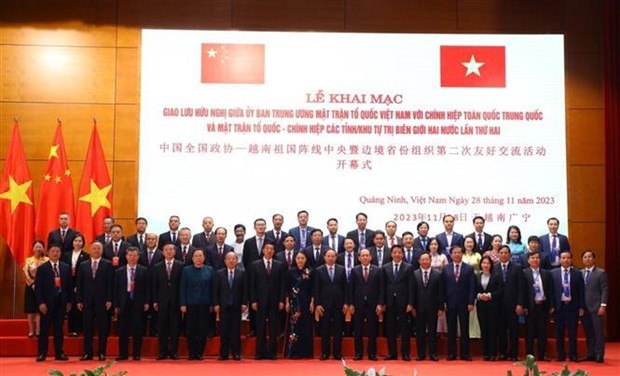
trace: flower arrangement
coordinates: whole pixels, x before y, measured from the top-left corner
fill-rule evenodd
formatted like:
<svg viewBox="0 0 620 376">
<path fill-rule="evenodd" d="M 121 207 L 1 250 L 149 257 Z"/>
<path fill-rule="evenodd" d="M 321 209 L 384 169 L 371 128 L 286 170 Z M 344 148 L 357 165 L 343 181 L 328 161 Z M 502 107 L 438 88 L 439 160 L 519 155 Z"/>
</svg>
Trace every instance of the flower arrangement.
<svg viewBox="0 0 620 376">
<path fill-rule="evenodd" d="M 84 369 L 79 375 L 82 376 L 122 376 L 128 373 L 125 369 L 118 372 L 113 374 L 109 374 L 106 370 L 112 366 L 116 362 L 110 361 L 105 364 L 100 366 L 93 370 Z M 48 370 L 48 375 L 57 376 L 64 376 L 63 372 L 55 369 Z M 77 372 L 71 372 L 69 376 L 78 376 Z"/>
</svg>

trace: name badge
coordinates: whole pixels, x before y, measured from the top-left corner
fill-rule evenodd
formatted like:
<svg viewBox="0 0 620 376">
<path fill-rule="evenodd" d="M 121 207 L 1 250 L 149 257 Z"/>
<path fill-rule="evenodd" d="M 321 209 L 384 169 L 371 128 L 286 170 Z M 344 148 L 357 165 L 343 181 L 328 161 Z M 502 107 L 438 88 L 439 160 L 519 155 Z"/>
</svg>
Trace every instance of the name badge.
<svg viewBox="0 0 620 376">
<path fill-rule="evenodd" d="M 60 288 L 61 286 L 61 281 L 60 277 L 55 277 L 54 280 L 55 287 Z"/>
<path fill-rule="evenodd" d="M 113 266 L 118 266 L 119 264 L 119 258 L 118 256 L 114 256 L 112 259 L 112 262 Z"/>
<path fill-rule="evenodd" d="M 539 294 L 541 293 L 541 289 L 539 285 L 535 283 L 533 286 L 534 288 L 535 294 Z"/>
</svg>

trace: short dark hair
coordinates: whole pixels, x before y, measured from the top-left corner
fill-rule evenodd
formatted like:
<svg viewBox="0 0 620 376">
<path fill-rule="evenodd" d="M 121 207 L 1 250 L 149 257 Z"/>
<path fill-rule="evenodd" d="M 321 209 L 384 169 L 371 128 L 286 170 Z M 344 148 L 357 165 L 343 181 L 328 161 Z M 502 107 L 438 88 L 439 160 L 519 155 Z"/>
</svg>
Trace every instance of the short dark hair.
<svg viewBox="0 0 620 376">
<path fill-rule="evenodd" d="M 527 254 L 527 259 L 529 260 L 532 256 L 537 255 L 539 255 L 540 258 L 540 252 L 538 251 L 533 251 L 535 252 L 531 252 Z"/>
<path fill-rule="evenodd" d="M 455 217 L 451 214 L 447 214 L 442 217 L 442 222 L 444 222 L 447 217 L 451 217 L 454 221 L 455 219 Z"/>
<path fill-rule="evenodd" d="M 214 232 L 214 233 L 218 233 L 216 232 L 221 229 L 224 230 L 224 233 L 227 234 L 227 229 L 225 227 L 219 226 L 221 227 L 217 227 Z"/>
<path fill-rule="evenodd" d="M 120 224 L 113 224 L 110 229 L 111 230 L 115 228 L 119 228 L 122 232 L 123 228 Z"/>
<path fill-rule="evenodd" d="M 138 222 L 138 221 L 143 220 L 148 226 L 148 220 L 144 217 L 137 217 L 135 220 L 135 224 L 139 223 Z"/>
<path fill-rule="evenodd" d="M 403 232 L 401 236 L 404 238 L 405 236 L 410 235 L 413 237 L 414 237 L 413 233 L 410 231 L 407 231 Z"/>
<path fill-rule="evenodd" d="M 282 217 L 282 219 L 284 219 L 282 214 L 278 213 L 276 213 L 272 215 L 272 221 L 278 216 Z"/>
<path fill-rule="evenodd" d="M 263 218 L 259 218 L 255 219 L 253 224 L 254 224 L 255 227 L 257 223 L 257 222 L 261 221 L 265 223 L 266 225 L 266 220 Z"/>
<path fill-rule="evenodd" d="M 385 234 L 382 230 L 379 230 L 375 231 L 373 238 L 374 239 L 375 239 L 377 235 L 382 235 L 385 239 Z"/>
<path fill-rule="evenodd" d="M 310 215 L 309 214 L 307 210 L 301 210 L 297 212 L 297 217 L 301 214 L 305 213 L 306 215 Z"/>
<path fill-rule="evenodd" d="M 538 236 L 534 235 L 530 235 L 532 236 L 529 236 L 527 242 L 529 243 L 533 241 L 539 243 L 540 245 L 540 240 Z"/>
<path fill-rule="evenodd" d="M 369 219 L 368 218 L 367 214 L 363 212 L 360 212 L 356 214 L 355 219 L 357 220 L 359 216 L 363 216 L 365 219 Z"/>
<path fill-rule="evenodd" d="M 237 224 L 234 226 L 234 230 L 235 232 L 238 228 L 242 228 L 245 233 L 246 231 L 246 227 L 242 224 Z"/>
<path fill-rule="evenodd" d="M 416 229 L 418 232 L 419 230 L 422 225 L 426 225 L 430 230 L 430 225 L 425 221 L 421 221 L 417 224 Z"/>
<path fill-rule="evenodd" d="M 458 249 L 462 252 L 463 252 L 463 248 L 459 245 L 453 245 L 452 247 L 451 245 L 450 252 L 451 255 L 454 251 L 454 250 Z"/>
<path fill-rule="evenodd" d="M 490 264 L 490 267 L 489 272 L 491 272 L 493 271 L 494 263 L 490 256 L 486 255 L 488 256 L 483 256 L 479 262 L 479 266 L 481 270 L 482 268 L 482 263 L 484 260 L 488 260 Z"/>
<path fill-rule="evenodd" d="M 313 229 L 310 233 L 311 238 L 316 232 L 320 232 L 321 234 L 322 235 L 323 235 L 323 231 L 320 229 L 317 228 Z"/>
<path fill-rule="evenodd" d="M 61 245 L 57 243 L 53 243 L 49 244 L 47 249 L 48 251 L 52 249 L 53 248 L 57 248 L 61 250 L 62 252 L 62 245 Z"/>
<path fill-rule="evenodd" d="M 337 219 L 332 217 L 333 218 L 329 218 L 326 223 L 329 224 L 330 221 L 336 221 L 334 222 L 338 223 L 338 220 Z"/>
<path fill-rule="evenodd" d="M 596 258 L 595 252 L 589 249 L 585 249 L 587 250 L 584 250 L 581 254 L 582 259 L 587 253 L 591 253 L 593 258 L 593 259 L 597 259 Z"/>
<path fill-rule="evenodd" d="M 547 223 L 548 225 L 550 221 L 555 220 L 558 224 L 559 227 L 560 222 L 558 218 L 554 217 L 550 217 L 547 221 Z"/>
<path fill-rule="evenodd" d="M 484 225 L 485 221 L 484 217 L 483 217 L 479 215 L 478 215 L 474 217 L 472 221 L 472 223 L 476 223 L 474 222 L 478 219 L 482 220 L 482 221 Z"/>
</svg>

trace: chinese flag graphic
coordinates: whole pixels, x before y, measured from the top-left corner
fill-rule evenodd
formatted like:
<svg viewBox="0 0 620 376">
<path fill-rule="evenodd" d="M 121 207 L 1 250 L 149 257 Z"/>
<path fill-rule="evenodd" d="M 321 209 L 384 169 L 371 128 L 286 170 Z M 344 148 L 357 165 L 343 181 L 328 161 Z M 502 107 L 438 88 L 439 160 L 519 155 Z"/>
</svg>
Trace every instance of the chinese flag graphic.
<svg viewBox="0 0 620 376">
<path fill-rule="evenodd" d="M 93 241 L 97 233 L 101 228 L 104 217 L 112 215 L 112 183 L 105 160 L 103 150 L 95 122 L 93 129 L 87 152 L 85 164 L 83 170 L 79 188 L 76 215 L 76 226 L 85 237 L 87 242 Z"/>
<path fill-rule="evenodd" d="M 440 46 L 440 65 L 441 87 L 506 87 L 506 71 L 505 46 Z"/>
<path fill-rule="evenodd" d="M 47 165 L 43 174 L 43 179 L 40 187 L 39 202 L 37 209 L 35 232 L 38 239 L 47 239 L 48 233 L 58 226 L 58 217 L 59 213 L 64 212 L 68 213 L 71 219 L 74 220 L 74 195 L 71 174 L 68 166 L 65 146 L 62 134 L 62 125 L 59 120 L 56 129 L 49 152 Z"/>
<path fill-rule="evenodd" d="M 35 209 L 33 203 L 33 194 L 32 181 L 26 161 L 23 145 L 19 132 L 18 122 L 14 123 L 4 169 L 0 181 L 0 234 L 6 242 L 17 263 L 21 266 L 29 254 L 34 240 Z"/>
<path fill-rule="evenodd" d="M 201 75 L 201 83 L 207 83 L 230 84 L 264 84 L 265 57 L 265 46 L 262 44 L 230 44 L 206 43 L 202 44 Z"/>
</svg>

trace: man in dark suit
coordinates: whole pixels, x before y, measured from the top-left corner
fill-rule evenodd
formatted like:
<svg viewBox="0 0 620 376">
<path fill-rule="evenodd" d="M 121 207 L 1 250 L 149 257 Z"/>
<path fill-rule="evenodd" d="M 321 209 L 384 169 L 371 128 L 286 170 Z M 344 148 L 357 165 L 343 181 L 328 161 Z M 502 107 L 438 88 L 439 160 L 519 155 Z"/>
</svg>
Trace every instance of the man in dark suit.
<svg viewBox="0 0 620 376">
<path fill-rule="evenodd" d="M 548 270 L 552 269 L 550 259 L 550 255 L 541 251 L 540 242 L 539 237 L 534 235 L 530 235 L 527 240 L 528 247 L 527 248 L 527 252 L 521 254 L 521 265 L 524 269 L 528 267 L 527 258 L 527 253 L 538 252 L 540 253 L 541 263 L 541 268 Z"/>
<path fill-rule="evenodd" d="M 135 221 L 136 233 L 128 237 L 127 240 L 131 245 L 136 247 L 142 252 L 146 247 L 146 234 L 148 223 L 147 219 L 143 217 L 138 217 Z"/>
<path fill-rule="evenodd" d="M 84 354 L 81 360 L 92 360 L 93 356 L 93 344 L 94 322 L 96 319 L 99 342 L 98 351 L 98 357 L 100 361 L 106 360 L 106 355 L 107 337 L 109 333 L 108 324 L 108 311 L 112 308 L 113 294 L 113 286 L 114 268 L 109 260 L 102 258 L 103 246 L 100 242 L 95 242 L 91 244 L 90 251 L 91 258 L 90 262 L 83 262 L 79 268 L 77 278 L 76 300 L 78 305 L 78 309 L 83 312 L 84 326 Z"/>
<path fill-rule="evenodd" d="M 321 353 L 320 360 L 327 360 L 330 353 L 330 342 L 331 332 L 333 328 L 333 357 L 338 360 L 342 359 L 342 328 L 344 317 L 344 313 L 347 311 L 350 294 L 347 283 L 345 269 L 340 265 L 336 264 L 337 252 L 329 248 L 325 251 L 324 258 L 324 264 L 320 266 L 316 269 L 314 284 L 315 314 L 315 320 L 319 322 L 321 338 Z"/>
<path fill-rule="evenodd" d="M 115 270 L 126 264 L 126 252 L 130 245 L 129 243 L 123 240 L 122 230 L 122 226 L 117 224 L 113 224 L 111 230 L 111 241 L 105 245 L 104 250 L 103 257 L 106 259 L 111 261 L 113 266 Z"/>
<path fill-rule="evenodd" d="M 70 337 L 77 337 L 78 333 L 82 333 L 82 327 L 83 321 L 81 312 L 77 309 L 77 305 L 75 301 L 75 290 L 77 282 L 77 272 L 81 263 L 89 260 L 89 254 L 83 250 L 84 242 L 84 237 L 77 233 L 74 238 L 74 242 L 77 242 L 82 245 L 75 248 L 70 252 L 66 253 L 61 256 L 61 261 L 70 266 L 71 273 L 71 284 L 73 288 L 71 295 L 71 309 L 67 315 L 67 322 L 69 334 Z"/>
<path fill-rule="evenodd" d="M 344 243 L 344 252 L 337 255 L 337 263 L 345 268 L 345 272 L 347 277 L 347 281 L 350 281 L 351 272 L 355 266 L 360 264 L 360 260 L 358 258 L 358 253 L 356 250 L 355 243 L 353 238 L 347 237 Z"/>
<path fill-rule="evenodd" d="M 214 310 L 219 316 L 220 350 L 219 360 L 227 360 L 230 354 L 234 360 L 239 361 L 241 352 L 240 337 L 240 325 L 242 312 L 247 311 L 247 301 L 246 288 L 247 284 L 245 271 L 237 267 L 237 256 L 233 251 L 225 254 L 225 267 L 216 272 L 214 292 Z"/>
<path fill-rule="evenodd" d="M 440 247 L 439 251 L 445 254 L 449 261 L 451 258 L 450 251 L 452 247 L 457 245 L 461 247 L 463 246 L 464 238 L 462 234 L 453 231 L 455 217 L 449 214 L 444 216 L 442 220 L 444 227 L 445 231 L 436 235 Z"/>
<path fill-rule="evenodd" d="M 178 360 L 179 329 L 181 318 L 179 300 L 179 291 L 181 275 L 184 267 L 183 262 L 175 259 L 176 250 L 172 242 L 163 246 L 163 250 L 164 260 L 155 265 L 153 269 L 152 300 L 154 309 L 157 313 L 157 327 L 159 352 L 156 360 L 162 360 L 168 357 L 174 360 Z"/>
<path fill-rule="evenodd" d="M 112 239 L 112 237 L 111 233 L 112 227 L 115 223 L 115 219 L 110 216 L 108 216 L 103 219 L 102 223 L 103 233 L 98 234 L 95 238 L 95 240 L 100 242 L 104 245 L 104 249 L 107 244 L 109 244 Z"/>
<path fill-rule="evenodd" d="M 71 252 L 73 245 L 73 240 L 76 234 L 75 230 L 69 227 L 71 218 L 67 212 L 61 212 L 59 215 L 59 228 L 51 231 L 48 235 L 47 241 L 47 245 L 56 244 L 61 245 L 62 255 Z"/>
<path fill-rule="evenodd" d="M 161 250 L 164 244 L 171 243 L 175 245 L 179 245 L 179 235 L 178 233 L 181 222 L 179 216 L 175 215 L 169 216 L 169 221 L 168 225 L 170 230 L 165 232 L 159 235 L 158 246 Z"/>
<path fill-rule="evenodd" d="M 272 216 L 273 229 L 266 232 L 266 239 L 274 243 L 275 247 L 275 253 L 276 255 L 284 250 L 284 245 L 283 243 L 284 239 L 288 233 L 282 230 L 283 223 L 284 219 L 282 214 L 277 213 Z"/>
<path fill-rule="evenodd" d="M 324 263 L 324 257 L 323 257 L 325 250 L 329 248 L 323 245 L 322 242 L 323 232 L 319 229 L 313 229 L 310 236 L 311 244 L 303 249 L 304 254 L 305 253 L 308 260 L 308 264 L 313 268 L 317 269 L 316 268 Z"/>
<path fill-rule="evenodd" d="M 154 266 L 163 260 L 164 258 L 162 251 L 157 248 L 158 235 L 154 233 L 148 233 L 143 236 L 145 236 L 144 247 L 139 256 L 139 264 L 146 267 L 149 274 L 149 281 L 152 281 L 152 273 Z M 149 303 L 149 309 L 144 313 L 145 323 L 149 323 L 143 327 L 148 328 L 149 335 L 153 337 L 157 336 L 157 313 L 150 301 Z"/>
<path fill-rule="evenodd" d="M 437 317 L 444 314 L 444 303 L 441 273 L 431 268 L 431 258 L 430 254 L 425 252 L 420 255 L 419 260 L 420 268 L 413 272 L 413 312 L 415 317 L 417 337 L 416 336 L 418 356 L 416 360 L 424 360 L 426 356 L 426 346 L 428 341 L 429 356 L 431 360 L 438 361 L 437 350 Z"/>
<path fill-rule="evenodd" d="M 275 254 L 274 258 L 282 262 L 286 265 L 287 270 L 292 267 L 295 263 L 295 258 L 298 252 L 299 251 L 295 251 L 295 240 L 293 236 L 288 233 L 283 240 L 283 244 L 284 248 L 282 252 Z"/>
<path fill-rule="evenodd" d="M 511 250 L 506 244 L 499 249 L 499 263 L 494 268 L 493 273 L 501 275 L 504 287 L 499 308 L 499 315 L 502 319 L 498 321 L 499 360 L 503 360 L 518 361 L 518 315 L 523 314 L 524 296 L 524 282 L 522 270 L 519 264 L 511 262 Z"/>
<path fill-rule="evenodd" d="M 460 327 L 460 356 L 461 360 L 472 361 L 469 350 L 469 313 L 474 309 L 475 293 L 475 278 L 473 268 L 468 264 L 462 262 L 463 251 L 461 246 L 454 245 L 451 249 L 451 256 L 452 260 L 449 264 L 445 266 L 442 272 L 442 280 L 446 302 L 447 314 L 448 340 L 448 360 L 456 360 L 456 352 L 457 320 Z"/>
<path fill-rule="evenodd" d="M 264 218 L 257 218 L 254 222 L 254 227 L 256 235 L 245 240 L 243 248 L 242 261 L 245 270 L 251 273 L 252 264 L 256 261 L 262 259 L 262 249 L 265 242 L 266 222 Z M 253 337 L 256 332 L 256 311 L 251 309 L 248 311 L 249 323 L 249 331 L 248 336 Z"/>
<path fill-rule="evenodd" d="M 385 242 L 386 237 L 383 231 L 377 230 L 375 233 L 373 241 L 375 245 L 369 248 L 370 253 L 371 251 L 372 262 L 373 264 L 381 267 L 385 264 L 391 262 L 390 250 L 387 246 Z"/>
<path fill-rule="evenodd" d="M 364 322 L 366 322 L 366 330 L 368 334 L 368 346 L 367 351 L 369 360 L 377 360 L 377 344 L 376 346 L 378 316 L 382 315 L 383 290 L 383 269 L 371 263 L 372 256 L 369 250 L 363 249 L 359 254 L 360 265 L 356 266 L 353 270 L 350 281 L 351 295 L 351 306 L 348 308 L 353 315 L 355 339 L 355 353 L 354 360 L 361 360 L 363 355 L 363 342 Z"/>
<path fill-rule="evenodd" d="M 412 267 L 403 261 L 403 249 L 401 245 L 396 245 L 391 248 L 391 254 L 392 262 L 387 264 L 383 265 L 384 285 L 384 304 L 386 312 L 385 314 L 388 348 L 388 355 L 385 360 L 397 360 L 396 338 L 399 330 L 401 337 L 401 347 L 402 359 L 406 361 L 410 361 L 410 340 L 411 330 L 410 319 L 413 308 L 413 298 Z"/>
<path fill-rule="evenodd" d="M 248 286 L 249 294 L 252 310 L 256 312 L 256 331 L 257 335 L 256 348 L 256 359 L 276 359 L 277 333 L 277 312 L 284 310 L 286 268 L 284 264 L 274 259 L 275 247 L 273 243 L 266 241 L 263 245 L 262 251 L 263 255 L 261 259 L 254 261 L 251 266 L 249 275 L 250 279 Z M 267 325 L 266 320 L 269 320 L 269 339 L 267 343 Z"/>
<path fill-rule="evenodd" d="M 149 275 L 146 267 L 138 264 L 139 256 L 139 249 L 133 246 L 128 248 L 126 254 L 127 264 L 116 270 L 115 275 L 113 303 L 115 312 L 118 316 L 119 326 L 119 354 L 116 360 L 121 361 L 128 359 L 128 346 L 130 331 L 133 341 L 133 360 L 141 360 L 141 354 L 143 331 L 143 324 L 144 312 L 148 310 L 150 298 L 150 282 Z"/>
<path fill-rule="evenodd" d="M 53 244 L 48 247 L 48 253 L 49 261 L 41 265 L 37 270 L 35 282 L 35 295 L 40 313 L 40 334 L 38 340 L 38 355 L 36 359 L 39 362 L 45 360 L 47 355 L 49 330 L 50 326 L 53 326 L 53 338 L 56 360 L 66 361 L 69 358 L 64 354 L 63 347 L 63 324 L 65 313 L 71 309 L 71 298 L 73 294 L 73 290 L 69 264 L 68 265 L 60 261 L 61 249 L 60 245 Z"/>
<path fill-rule="evenodd" d="M 206 264 L 212 266 L 216 271 L 226 267 L 225 262 L 225 256 L 230 252 L 234 253 L 234 249 L 232 246 L 225 244 L 227 234 L 227 230 L 223 227 L 219 227 L 215 229 L 213 237 L 215 242 L 206 249 L 207 257 Z"/>
<path fill-rule="evenodd" d="M 338 253 L 342 253 L 344 250 L 344 243 L 345 237 L 339 234 L 338 233 L 338 220 L 335 218 L 331 218 L 327 220 L 327 224 L 328 234 L 324 236 L 322 240 L 322 244 L 324 248 L 329 248 L 334 249 Z"/>
<path fill-rule="evenodd" d="M 583 321 L 586 335 L 587 350 L 587 354 L 584 360 L 595 361 L 601 363 L 604 361 L 605 348 L 604 327 L 604 316 L 605 318 L 609 293 L 608 292 L 608 281 L 607 274 L 605 270 L 595 266 L 595 254 L 592 250 L 587 250 L 582 253 L 582 260 L 584 267 L 582 270 L 585 286 L 585 296 L 586 310 Z"/>
<path fill-rule="evenodd" d="M 397 244 L 402 245 L 402 239 L 401 237 L 396 235 L 397 229 L 397 223 L 391 220 L 386 222 L 385 227 L 385 233 L 384 237 L 385 241 L 389 248 L 392 246 Z"/>
<path fill-rule="evenodd" d="M 413 271 L 419 269 L 419 256 L 425 251 L 419 250 L 415 250 L 414 246 L 414 237 L 412 233 L 407 231 L 402 234 L 402 242 L 403 252 L 404 256 L 403 261 L 409 264 L 413 267 Z"/>
<path fill-rule="evenodd" d="M 413 247 L 415 251 L 419 254 L 424 253 L 422 252 L 427 252 L 427 248 L 430 238 L 428 235 L 430 227 L 428 223 L 424 221 L 422 221 L 417 224 L 417 230 L 418 236 L 414 240 Z M 438 251 L 443 252 L 441 249 Z"/>
<path fill-rule="evenodd" d="M 484 254 L 485 251 L 492 249 L 492 235 L 485 232 L 484 231 L 485 220 L 484 217 L 478 215 L 473 218 L 474 232 L 468 235 L 474 238 L 476 242 L 476 248 L 480 254 Z"/>
<path fill-rule="evenodd" d="M 549 233 L 539 236 L 542 253 L 548 255 L 552 269 L 560 266 L 560 254 L 564 251 L 570 251 L 571 249 L 569 241 L 566 235 L 557 233 L 560 225 L 558 218 L 552 217 L 547 220 L 547 223 Z"/>
<path fill-rule="evenodd" d="M 524 281 L 523 295 L 527 318 L 526 353 L 534 355 L 534 340 L 537 339 L 537 356 L 539 361 L 546 361 L 550 360 L 546 357 L 547 335 L 547 331 L 546 324 L 548 315 L 554 313 L 553 298 L 553 280 L 550 272 L 540 268 L 540 253 L 528 253 L 528 260 L 529 268 L 523 269 Z"/>
<path fill-rule="evenodd" d="M 584 280 L 582 275 L 577 269 L 572 267 L 572 255 L 570 251 L 565 250 L 560 253 L 560 268 L 553 269 L 551 272 L 553 280 L 554 292 L 553 296 L 554 298 L 556 317 L 556 339 L 557 361 L 566 361 L 566 354 L 564 344 L 564 331 L 567 330 L 569 345 L 569 359 L 572 361 L 578 361 L 577 352 L 577 326 L 579 318 L 583 317 L 585 310 Z"/>
<path fill-rule="evenodd" d="M 176 259 L 182 261 L 187 266 L 193 264 L 193 255 L 194 251 L 199 248 L 194 247 L 190 242 L 191 236 L 191 231 L 188 227 L 184 227 L 177 231 L 178 237 L 176 247 Z M 202 249 L 205 253 L 206 258 L 206 250 Z"/>
<path fill-rule="evenodd" d="M 297 213 L 298 226 L 289 229 L 288 233 L 294 236 L 296 245 L 296 250 L 300 251 L 311 245 L 310 236 L 311 233 L 314 228 L 308 225 L 309 214 L 306 210 L 302 210 Z"/>
<path fill-rule="evenodd" d="M 215 243 L 214 222 L 212 217 L 207 216 L 203 218 L 202 222 L 203 232 L 198 233 L 193 236 L 191 244 L 196 248 L 200 248 L 204 250 L 211 246 Z"/>
<path fill-rule="evenodd" d="M 358 251 L 364 248 L 368 248 L 374 246 L 373 237 L 374 239 L 374 231 L 367 228 L 367 215 L 361 211 L 360 213 L 356 214 L 356 219 L 357 229 L 348 232 L 346 237 L 351 237 L 354 241 L 356 250 Z"/>
</svg>

